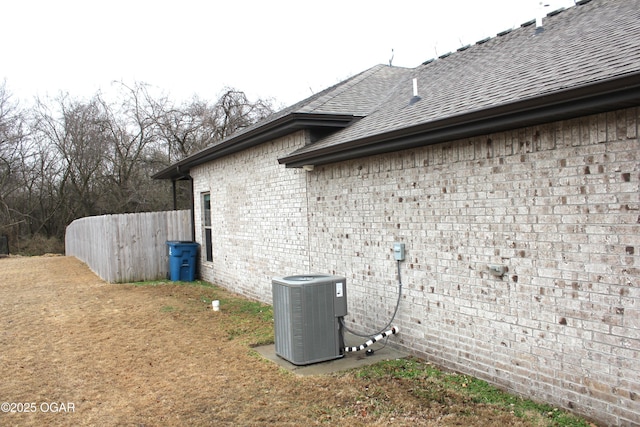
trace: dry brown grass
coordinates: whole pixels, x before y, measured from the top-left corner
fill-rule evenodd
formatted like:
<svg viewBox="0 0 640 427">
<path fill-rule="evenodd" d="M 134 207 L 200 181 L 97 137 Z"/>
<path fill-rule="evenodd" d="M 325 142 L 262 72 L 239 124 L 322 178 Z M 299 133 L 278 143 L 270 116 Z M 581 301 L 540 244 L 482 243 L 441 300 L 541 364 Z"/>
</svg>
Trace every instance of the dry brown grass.
<svg viewBox="0 0 640 427">
<path fill-rule="evenodd" d="M 102 282 L 84 264 L 71 257 L 0 258 L 0 402 L 36 403 L 36 413 L 0 413 L 0 425 L 40 426 L 44 425 L 231 426 L 291 425 L 418 426 L 491 426 L 500 425 L 523 426 L 535 425 L 513 415 L 508 410 L 473 402 L 464 396 L 444 389 L 432 400 L 413 393 L 409 382 L 398 379 L 364 379 L 350 373 L 329 376 L 301 377 L 285 371 L 260 357 L 250 346 L 255 337 L 249 328 L 239 330 L 236 315 L 225 311 L 213 312 L 208 302 L 212 296 L 233 298 L 219 289 L 168 284 L 159 286 L 112 285 Z M 43 413 L 39 404 L 47 402 L 72 403 L 75 411 L 63 413 Z"/>
</svg>

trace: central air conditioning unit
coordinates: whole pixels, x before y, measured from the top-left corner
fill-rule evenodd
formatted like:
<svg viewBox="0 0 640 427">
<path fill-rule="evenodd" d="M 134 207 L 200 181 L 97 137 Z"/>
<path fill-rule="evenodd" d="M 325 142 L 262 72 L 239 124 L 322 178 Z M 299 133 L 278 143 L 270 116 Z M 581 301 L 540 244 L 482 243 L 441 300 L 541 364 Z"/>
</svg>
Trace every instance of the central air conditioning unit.
<svg viewBox="0 0 640 427">
<path fill-rule="evenodd" d="M 272 280 L 273 303 L 275 330 L 275 350 L 277 355 L 296 365 L 305 365 L 339 358 L 343 356 L 344 345 L 340 323 L 340 318 L 347 315 L 346 288 L 346 278 L 338 276 L 315 274 L 276 278 Z"/>
</svg>

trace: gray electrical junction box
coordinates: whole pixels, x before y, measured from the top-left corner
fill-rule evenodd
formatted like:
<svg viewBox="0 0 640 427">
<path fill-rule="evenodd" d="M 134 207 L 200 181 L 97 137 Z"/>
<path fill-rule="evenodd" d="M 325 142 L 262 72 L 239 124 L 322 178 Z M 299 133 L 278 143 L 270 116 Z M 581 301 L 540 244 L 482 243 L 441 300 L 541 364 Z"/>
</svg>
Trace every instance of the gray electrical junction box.
<svg viewBox="0 0 640 427">
<path fill-rule="evenodd" d="M 404 261 L 405 259 L 405 244 L 403 243 L 394 243 L 393 247 L 394 255 L 394 259 L 397 261 Z"/>
</svg>

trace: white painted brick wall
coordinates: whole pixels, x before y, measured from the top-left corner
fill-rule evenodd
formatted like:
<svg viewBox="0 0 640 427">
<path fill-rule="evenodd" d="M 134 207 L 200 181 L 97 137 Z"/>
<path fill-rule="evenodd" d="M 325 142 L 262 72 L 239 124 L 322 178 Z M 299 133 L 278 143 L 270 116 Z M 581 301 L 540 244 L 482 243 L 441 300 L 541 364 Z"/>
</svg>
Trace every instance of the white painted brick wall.
<svg viewBox="0 0 640 427">
<path fill-rule="evenodd" d="M 393 339 L 399 345 L 444 367 L 471 374 L 520 394 L 571 409 L 608 425 L 640 425 L 640 374 L 637 365 L 640 355 L 640 145 L 638 141 L 638 108 L 629 109 L 319 167 L 309 173 L 277 164 L 277 159 L 303 145 L 307 139 L 301 132 L 191 170 L 196 190 L 196 225 L 201 236 L 200 192 L 211 191 L 214 228 L 214 263 L 203 263 L 204 279 L 270 303 L 272 276 L 310 271 L 347 276 L 349 315 L 345 320 L 357 330 L 370 331 L 385 325 L 393 311 L 397 295 L 396 268 L 392 251 L 393 241 L 405 242 L 408 258 L 402 265 L 404 293 L 396 322 L 403 332 Z M 492 276 L 486 268 L 493 263 L 509 269 L 503 278 Z"/>
<path fill-rule="evenodd" d="M 304 145 L 306 137 L 303 131 L 194 168 L 191 172 L 194 182 L 196 235 L 199 242 L 204 243 L 201 200 L 203 192 L 210 192 L 211 196 L 213 248 L 213 262 L 206 262 L 202 257 L 201 270 L 203 279 L 226 287 L 251 298 L 271 303 L 271 281 L 274 276 L 309 272 L 306 182 L 304 171 L 297 169 L 286 169 L 278 163 L 277 158 L 289 153 Z"/>
<path fill-rule="evenodd" d="M 402 329 L 397 341 L 405 348 L 441 365 L 477 376 L 521 394 L 566 407 L 611 425 L 635 425 L 640 423 L 640 372 L 634 364 L 640 355 L 640 153 L 637 132 L 638 110 L 634 108 L 615 112 L 320 167 L 309 174 L 310 256 L 312 269 L 348 276 L 350 314 L 345 320 L 362 331 L 381 327 L 393 312 L 396 294 L 396 275 L 392 252 L 393 241 L 406 242 L 407 261 L 402 264 L 404 294 L 396 324 Z M 489 275 L 487 265 L 504 265 L 509 271 L 503 279 Z"/>
</svg>

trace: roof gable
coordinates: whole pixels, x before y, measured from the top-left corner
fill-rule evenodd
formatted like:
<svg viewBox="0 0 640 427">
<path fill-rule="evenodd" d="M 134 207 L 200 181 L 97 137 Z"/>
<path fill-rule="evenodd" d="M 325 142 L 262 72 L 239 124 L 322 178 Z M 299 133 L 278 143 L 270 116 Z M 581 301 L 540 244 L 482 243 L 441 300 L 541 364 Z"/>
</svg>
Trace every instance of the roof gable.
<svg viewBox="0 0 640 427">
<path fill-rule="evenodd" d="M 355 120 L 365 117 L 377 108 L 399 82 L 412 72 L 410 69 L 377 65 L 289 107 L 275 113 L 267 118 L 201 150 L 158 172 L 152 177 L 158 179 L 180 179 L 194 166 L 231 154 L 302 129 L 312 129 L 323 135 L 329 134 L 348 126 Z"/>
</svg>

